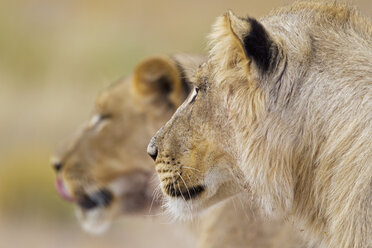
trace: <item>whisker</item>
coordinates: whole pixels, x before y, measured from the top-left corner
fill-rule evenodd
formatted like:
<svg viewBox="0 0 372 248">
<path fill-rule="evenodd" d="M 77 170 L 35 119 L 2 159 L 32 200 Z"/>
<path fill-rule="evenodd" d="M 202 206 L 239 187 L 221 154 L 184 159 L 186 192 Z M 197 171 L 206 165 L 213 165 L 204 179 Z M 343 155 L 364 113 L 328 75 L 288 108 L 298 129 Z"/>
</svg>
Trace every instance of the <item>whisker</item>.
<svg viewBox="0 0 372 248">
<path fill-rule="evenodd" d="M 190 192 L 187 185 L 185 181 L 179 172 L 177 172 L 178 175 L 183 182 L 185 186 L 189 196 L 190 201 L 192 199 L 191 196 Z"/>
<path fill-rule="evenodd" d="M 153 173 L 150 180 L 152 180 L 149 182 L 154 183 L 159 180 L 159 177 L 157 173 Z"/>
<path fill-rule="evenodd" d="M 194 168 L 187 166 L 182 166 L 182 168 L 184 168 L 197 171 L 197 172 L 202 173 L 201 171 L 195 168 Z"/>
<path fill-rule="evenodd" d="M 161 190 L 160 186 L 161 188 L 160 182 L 156 188 L 155 186 L 154 192 L 152 194 L 152 199 L 149 210 L 149 212 L 150 214 L 153 206 L 153 202 L 154 204 L 155 199 L 158 199 L 157 192 L 158 194 L 159 190 Z"/>
<path fill-rule="evenodd" d="M 186 200 L 184 196 L 183 195 L 182 191 L 180 187 L 179 180 L 177 183 L 179 191 L 184 201 L 186 202 Z"/>
<path fill-rule="evenodd" d="M 191 206 L 193 204 L 193 200 L 194 199 L 190 198 Z M 188 178 L 189 181 L 191 181 L 191 179 L 189 175 L 187 174 L 186 174 Z M 193 219 L 193 214 L 191 211 L 191 215 Z M 190 193 L 188 190 L 189 194 L 190 194 Z M 195 190 L 194 191 L 195 193 Z"/>
<path fill-rule="evenodd" d="M 185 203 L 187 206 L 191 215 L 192 215 L 192 209 L 189 203 L 185 198 L 183 195 L 182 191 L 180 190 L 181 195 L 183 198 L 185 202 Z M 179 182 L 177 182 L 178 184 L 179 189 L 180 187 Z M 189 192 L 188 188 L 187 191 Z M 191 201 L 191 196 L 190 199 Z M 190 196 L 190 193 L 189 194 Z"/>
</svg>

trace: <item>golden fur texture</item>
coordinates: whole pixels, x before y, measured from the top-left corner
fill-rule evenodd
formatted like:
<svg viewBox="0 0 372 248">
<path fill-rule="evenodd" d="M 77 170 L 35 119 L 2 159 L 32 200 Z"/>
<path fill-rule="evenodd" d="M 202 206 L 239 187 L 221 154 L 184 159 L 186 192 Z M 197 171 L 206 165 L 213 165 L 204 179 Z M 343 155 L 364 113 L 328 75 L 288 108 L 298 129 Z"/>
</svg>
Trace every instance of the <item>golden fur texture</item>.
<svg viewBox="0 0 372 248">
<path fill-rule="evenodd" d="M 200 64 L 203 58 L 195 55 L 176 55 L 171 58 L 162 56 L 157 56 L 146 59 L 137 66 L 132 76 L 113 85 L 102 92 L 97 98 L 92 119 L 88 124 L 84 124 L 83 129 L 70 143 L 62 146 L 55 156 L 55 164 L 61 166 L 56 174 L 62 181 L 76 203 L 80 221 L 85 229 L 92 232 L 100 232 L 107 228 L 113 220 L 122 215 L 129 214 L 150 214 L 158 214 L 160 210 L 160 199 L 153 199 L 156 188 L 156 183 L 149 183 L 153 178 L 154 170 L 152 162 L 145 153 L 144 147 L 150 138 L 150 134 L 160 127 L 168 119 L 175 109 L 186 97 L 189 90 L 182 82 L 182 77 L 189 78 L 194 67 Z M 192 224 L 198 247 L 204 248 L 235 247 L 260 247 L 265 248 L 302 247 L 302 241 L 299 234 L 291 227 L 291 223 L 285 223 L 281 220 L 268 221 L 255 215 L 257 208 L 248 209 L 242 203 L 243 199 L 236 197 L 209 210 Z M 79 198 L 96 197 L 95 191 L 105 190 L 112 193 L 114 199 L 106 205 L 88 205 Z"/>
<path fill-rule="evenodd" d="M 301 226 L 308 237 L 317 247 L 372 247 L 372 34 L 371 22 L 352 8 L 339 4 L 319 2 L 300 2 L 276 11 L 259 21 L 251 18 L 242 19 L 229 12 L 217 20 L 210 38 L 211 47 L 209 59 L 196 73 L 194 78 L 195 88 L 193 95 L 186 100 L 167 123 L 153 138 L 148 147 L 148 154 L 157 155 L 156 164 L 163 191 L 167 197 L 170 211 L 181 217 L 205 208 L 225 197 L 245 189 L 268 214 L 293 218 L 297 226 Z M 180 190 L 171 190 L 169 178 L 179 179 L 179 174 L 186 175 Z M 164 173 L 169 168 L 164 157 L 179 164 L 177 172 Z M 188 199 L 181 199 L 181 194 L 193 189 L 199 189 Z M 191 169 L 200 172 L 192 177 L 187 176 Z M 235 190 L 229 185 L 235 181 Z"/>
</svg>

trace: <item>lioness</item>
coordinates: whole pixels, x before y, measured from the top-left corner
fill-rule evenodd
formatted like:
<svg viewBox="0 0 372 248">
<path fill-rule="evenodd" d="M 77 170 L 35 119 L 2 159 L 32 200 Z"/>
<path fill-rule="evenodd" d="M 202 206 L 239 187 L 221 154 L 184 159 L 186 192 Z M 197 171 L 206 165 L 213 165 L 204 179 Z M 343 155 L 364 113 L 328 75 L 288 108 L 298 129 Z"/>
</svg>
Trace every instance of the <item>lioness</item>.
<svg viewBox="0 0 372 248">
<path fill-rule="evenodd" d="M 146 155 L 145 148 L 153 133 L 172 116 L 175 110 L 186 97 L 190 90 L 188 79 L 193 68 L 201 64 L 204 58 L 198 56 L 182 55 L 178 55 L 171 57 L 156 56 L 146 59 L 137 66 L 132 76 L 120 81 L 103 91 L 97 98 L 92 119 L 84 125 L 82 130 L 74 137 L 70 143 L 63 146 L 54 156 L 53 166 L 57 172 L 57 188 L 63 198 L 74 202 L 77 206 L 77 213 L 84 229 L 93 232 L 100 232 L 107 228 L 116 217 L 126 214 L 148 215 L 150 210 L 150 214 L 156 214 L 160 212 L 161 199 L 153 198 L 157 184 L 152 177 L 155 172 L 150 158 Z M 243 247 L 301 247 L 301 240 L 289 224 L 282 221 L 273 221 L 267 222 L 254 216 L 255 206 L 247 211 L 246 204 L 242 205 L 243 199 L 232 199 L 208 211 L 201 217 L 199 231 L 197 235 L 198 247 L 208 248 Z"/>
<path fill-rule="evenodd" d="M 157 171 L 171 212 L 182 217 L 205 208 L 241 190 L 229 187 L 234 178 L 241 183 L 267 213 L 294 218 L 296 224 L 304 227 L 305 232 L 315 244 L 321 247 L 372 247 L 372 28 L 371 21 L 359 15 L 356 10 L 340 4 L 311 2 L 300 2 L 276 11 L 259 21 L 253 18 L 241 18 L 229 12 L 218 18 L 210 37 L 211 48 L 208 61 L 199 68 L 193 79 L 195 86 L 193 92 L 165 125 L 153 138 L 148 147 L 148 154 L 155 159 Z M 244 181 L 234 174 L 240 170 L 244 172 Z M 184 199 L 180 196 L 188 192 L 190 196 Z M 173 189 L 174 182 L 182 186 Z"/>
</svg>

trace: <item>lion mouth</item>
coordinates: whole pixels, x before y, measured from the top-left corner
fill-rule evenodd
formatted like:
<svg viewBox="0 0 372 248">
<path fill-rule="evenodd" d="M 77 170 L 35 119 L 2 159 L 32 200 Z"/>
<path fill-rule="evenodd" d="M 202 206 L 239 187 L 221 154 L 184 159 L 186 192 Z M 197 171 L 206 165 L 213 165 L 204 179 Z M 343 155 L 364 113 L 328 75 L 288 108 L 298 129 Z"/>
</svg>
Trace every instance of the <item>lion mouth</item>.
<svg viewBox="0 0 372 248">
<path fill-rule="evenodd" d="M 59 194 L 64 200 L 75 203 L 84 210 L 89 210 L 100 207 L 108 207 L 113 200 L 113 195 L 109 190 L 105 189 L 101 189 L 95 192 L 87 194 L 88 193 L 79 193 L 77 197 L 73 197 L 64 184 L 62 179 L 61 178 L 57 178 L 56 183 L 56 187 Z"/>
<path fill-rule="evenodd" d="M 169 184 L 165 186 L 165 193 L 172 197 L 181 197 L 186 200 L 194 199 L 195 198 L 203 192 L 205 191 L 205 186 L 203 185 L 199 185 L 183 189 L 177 189 L 173 184 Z"/>
<path fill-rule="evenodd" d="M 89 210 L 100 207 L 108 207 L 113 200 L 113 196 L 111 192 L 109 190 L 105 189 L 101 189 L 91 194 L 84 194 L 78 199 L 77 203 L 81 208 L 85 210 Z"/>
</svg>

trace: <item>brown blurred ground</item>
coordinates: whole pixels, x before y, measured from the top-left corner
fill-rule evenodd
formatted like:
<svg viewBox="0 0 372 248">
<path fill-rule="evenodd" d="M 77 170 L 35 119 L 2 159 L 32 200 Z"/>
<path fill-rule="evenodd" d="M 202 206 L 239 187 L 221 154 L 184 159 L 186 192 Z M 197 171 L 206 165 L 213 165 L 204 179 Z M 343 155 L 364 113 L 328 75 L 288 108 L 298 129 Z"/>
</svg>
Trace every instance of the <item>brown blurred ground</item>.
<svg viewBox="0 0 372 248">
<path fill-rule="evenodd" d="M 237 0 L 224 1 L 220 0 L 207 1 L 193 0 L 185 1 L 177 0 L 107 1 L 89 0 L 84 1 L 70 0 L 25 0 L 23 1 L 0 1 L 0 247 L 141 247 L 174 246 L 183 247 L 180 243 L 192 244 L 192 240 L 181 231 L 156 219 L 129 217 L 114 226 L 109 233 L 99 237 L 91 236 L 81 231 L 74 217 L 72 206 L 59 199 L 54 188 L 54 174 L 49 164 L 49 157 L 58 142 L 71 132 L 84 120 L 88 117 L 94 99 L 98 91 L 123 75 L 128 74 L 140 59 L 153 54 L 183 52 L 204 52 L 206 41 L 205 37 L 216 17 L 228 9 L 233 9 L 237 14 L 259 17 L 268 13 L 270 9 L 292 2 L 288 0 L 267 0 L 263 1 Z M 354 0 L 364 14 L 372 14 L 372 4 L 370 0 Z M 149 238 L 143 239 L 144 234 Z"/>
</svg>

